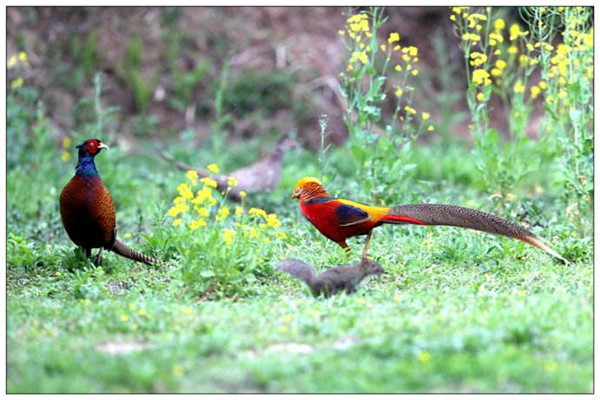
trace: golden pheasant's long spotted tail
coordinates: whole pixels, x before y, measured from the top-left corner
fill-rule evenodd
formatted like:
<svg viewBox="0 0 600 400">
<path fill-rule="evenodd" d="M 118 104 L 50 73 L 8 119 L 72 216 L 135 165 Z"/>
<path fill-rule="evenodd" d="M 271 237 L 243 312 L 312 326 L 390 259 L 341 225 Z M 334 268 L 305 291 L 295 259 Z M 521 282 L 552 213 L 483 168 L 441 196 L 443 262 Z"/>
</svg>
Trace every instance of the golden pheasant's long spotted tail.
<svg viewBox="0 0 600 400">
<path fill-rule="evenodd" d="M 118 239 L 115 239 L 113 246 L 110 250 L 120 255 L 129 259 L 149 265 L 158 265 L 167 266 L 164 262 L 146 255 L 134 250 L 122 242 Z"/>
<path fill-rule="evenodd" d="M 564 262 L 568 263 L 560 254 L 543 243 L 542 239 L 530 231 L 514 223 L 494 215 L 476 210 L 458 206 L 439 204 L 414 204 L 391 207 L 387 215 L 382 218 L 382 222 L 388 223 L 399 224 L 438 225 L 453 226 L 477 230 L 520 240 L 541 249 Z"/>
</svg>

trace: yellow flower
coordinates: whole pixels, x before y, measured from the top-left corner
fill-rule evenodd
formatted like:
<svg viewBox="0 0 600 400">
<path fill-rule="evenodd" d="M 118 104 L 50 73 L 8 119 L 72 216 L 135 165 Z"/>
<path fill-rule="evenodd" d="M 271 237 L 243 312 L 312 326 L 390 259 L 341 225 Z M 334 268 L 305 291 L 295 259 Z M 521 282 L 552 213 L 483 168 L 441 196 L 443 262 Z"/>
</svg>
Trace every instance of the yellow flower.
<svg viewBox="0 0 600 400">
<path fill-rule="evenodd" d="M 380 47 L 381 51 L 384 52 L 386 51 L 386 46 L 385 44 L 381 44 Z"/>
<path fill-rule="evenodd" d="M 19 61 L 23 62 L 21 63 L 26 63 L 28 62 L 28 58 L 26 53 L 24 51 L 20 51 L 22 52 L 19 52 L 18 57 Z"/>
<path fill-rule="evenodd" d="M 204 207 L 195 207 L 196 212 L 202 217 L 208 217 L 209 215 L 209 211 Z"/>
<path fill-rule="evenodd" d="M 263 242 L 266 244 L 268 244 L 272 241 L 268 238 L 266 236 L 263 240 Z"/>
<path fill-rule="evenodd" d="M 232 229 L 226 229 L 224 233 L 224 240 L 226 244 L 227 245 L 231 245 L 232 242 L 236 232 Z"/>
<path fill-rule="evenodd" d="M 397 88 L 395 92 L 395 94 L 397 97 L 401 97 L 403 93 L 403 90 L 399 88 Z"/>
<path fill-rule="evenodd" d="M 541 89 L 537 86 L 532 86 L 530 89 L 530 98 L 532 99 L 536 99 L 539 95 L 541 91 Z"/>
<path fill-rule="evenodd" d="M 146 316 L 147 314 L 147 312 L 145 310 L 141 309 L 138 311 L 138 315 L 142 316 Z"/>
<path fill-rule="evenodd" d="M 401 41 L 400 40 L 400 36 L 399 33 L 395 32 L 391 32 L 388 38 L 388 43 L 390 44 Z"/>
<path fill-rule="evenodd" d="M 213 198 L 212 197 L 212 192 L 210 188 L 206 186 L 205 185 L 202 189 L 198 190 L 196 196 L 192 201 L 193 204 L 200 204 L 204 202 L 205 200 Z"/>
<path fill-rule="evenodd" d="M 182 221 L 182 220 L 180 217 L 179 219 L 175 219 L 173 222 L 173 226 L 175 227 L 180 225 Z"/>
<path fill-rule="evenodd" d="M 24 81 L 22 77 L 18 77 L 17 79 L 13 80 L 11 84 L 11 88 L 14 89 L 22 86 L 24 82 Z"/>
<path fill-rule="evenodd" d="M 400 65 L 396 65 L 394 68 L 394 70 L 400 72 L 402 71 L 402 67 Z"/>
<path fill-rule="evenodd" d="M 479 85 L 489 85 L 491 82 L 489 73 L 483 69 L 477 69 L 473 71 L 473 74 L 472 79 L 474 84 Z"/>
<path fill-rule="evenodd" d="M 206 221 L 201 219 L 199 220 L 195 220 L 190 223 L 189 226 L 191 230 L 195 230 L 201 227 L 203 227 L 207 225 Z"/>
<path fill-rule="evenodd" d="M 284 240 L 288 237 L 286 233 L 282 231 L 280 231 L 277 233 L 277 237 Z"/>
<path fill-rule="evenodd" d="M 209 171 L 216 174 L 219 173 L 220 169 L 219 168 L 215 163 L 212 163 L 208 165 L 207 168 Z"/>
<path fill-rule="evenodd" d="M 499 18 L 494 21 L 494 28 L 499 31 L 504 29 L 505 27 L 505 21 L 501 18 Z"/>
<path fill-rule="evenodd" d="M 481 93 L 478 93 L 476 97 L 478 101 L 482 102 L 483 101 L 485 100 L 485 96 L 484 93 L 480 92 Z"/>
<path fill-rule="evenodd" d="M 237 206 L 236 205 L 235 211 L 235 215 L 237 216 L 242 215 L 244 211 L 243 207 Z"/>
<path fill-rule="evenodd" d="M 513 89 L 515 93 L 523 93 L 525 89 L 525 87 L 521 81 L 519 79 L 515 84 L 513 88 Z"/>
<path fill-rule="evenodd" d="M 401 296 L 398 295 L 394 297 L 394 301 L 397 303 L 400 303 L 402 300 Z"/>
<path fill-rule="evenodd" d="M 167 216 L 172 217 L 174 217 L 181 213 L 185 212 L 188 208 L 186 204 L 182 203 L 179 203 L 172 207 L 171 207 L 167 213 Z"/>
<path fill-rule="evenodd" d="M 177 190 L 182 197 L 186 199 L 191 199 L 194 197 L 191 189 L 188 183 L 181 183 L 177 188 Z"/>
<path fill-rule="evenodd" d="M 500 69 L 496 68 L 492 68 L 491 73 L 491 75 L 496 77 L 501 75 L 502 73 L 502 71 Z"/>
<path fill-rule="evenodd" d="M 417 76 L 418 74 L 418 70 L 414 69 L 416 70 L 412 70 L 411 73 L 413 76 Z"/>
<path fill-rule="evenodd" d="M 290 323 L 292 320 L 292 316 L 290 315 L 286 315 L 285 317 L 284 315 L 283 321 L 286 323 Z"/>
<path fill-rule="evenodd" d="M 72 141 L 70 137 L 69 136 L 65 136 L 62 140 L 62 147 L 65 148 L 69 148 L 71 145 Z"/>
<path fill-rule="evenodd" d="M 250 209 L 248 212 L 249 215 L 260 215 L 264 217 L 266 220 L 267 216 L 265 210 L 257 208 L 250 208 Z"/>
<path fill-rule="evenodd" d="M 358 297 L 360 298 L 357 298 L 356 302 L 357 304 L 361 304 L 361 305 L 365 303 L 365 301 L 362 297 Z"/>
<path fill-rule="evenodd" d="M 255 228 L 251 228 L 249 232 L 249 238 L 253 239 L 259 237 L 259 231 Z"/>
<path fill-rule="evenodd" d="M 210 187 L 217 188 L 218 184 L 217 183 L 214 179 L 207 177 L 201 179 L 201 182 Z M 213 165 L 215 164 L 210 164 Z"/>
<path fill-rule="evenodd" d="M 519 49 L 515 46 L 513 45 L 508 48 L 508 53 L 511 54 L 517 54 L 518 50 Z"/>
<path fill-rule="evenodd" d="M 498 59 L 495 64 L 497 68 L 502 69 L 504 69 L 506 66 L 506 62 L 504 60 Z"/>
<path fill-rule="evenodd" d="M 547 89 L 547 83 L 544 81 L 540 81 L 538 85 L 539 85 L 540 89 L 545 90 Z"/>
<path fill-rule="evenodd" d="M 356 52 L 353 52 L 351 57 L 351 61 L 358 59 L 362 64 L 366 64 L 368 61 L 368 56 L 365 51 L 361 52 L 360 52 L 354 51 Z"/>
<path fill-rule="evenodd" d="M 239 183 L 239 181 L 234 177 L 230 176 L 229 178 L 228 176 L 228 186 L 233 187 L 237 186 Z"/>
<path fill-rule="evenodd" d="M 422 120 L 425 121 L 429 120 L 430 118 L 430 114 L 427 112 L 423 112 L 422 115 Z"/>
<path fill-rule="evenodd" d="M 527 36 L 530 33 L 527 31 L 521 31 L 520 27 L 519 25 L 515 23 L 510 26 L 509 33 L 510 35 L 509 40 L 513 41 L 521 37 Z"/>
<path fill-rule="evenodd" d="M 66 151 L 63 151 L 61 154 L 61 159 L 63 162 L 67 162 L 70 161 L 71 157 L 70 153 Z"/>
<path fill-rule="evenodd" d="M 179 377 L 183 376 L 185 372 L 185 369 L 181 366 L 177 365 L 172 368 L 172 372 L 174 376 Z"/>
<path fill-rule="evenodd" d="M 193 170 L 189 170 L 188 172 L 187 170 L 186 177 L 189 179 L 194 180 L 199 178 L 199 177 L 197 172 Z"/>
<path fill-rule="evenodd" d="M 120 320 L 124 322 L 128 322 L 129 321 L 129 317 L 127 315 L 123 314 L 120 316 Z"/>
<path fill-rule="evenodd" d="M 418 355 L 419 362 L 426 363 L 431 359 L 431 356 L 429 352 L 425 351 L 421 351 Z"/>
<path fill-rule="evenodd" d="M 271 227 L 277 228 L 281 226 L 281 222 L 278 219 L 276 214 L 274 213 L 270 213 L 266 218 L 267 225 Z"/>
<path fill-rule="evenodd" d="M 427 131 L 432 132 L 435 130 L 434 126 L 432 125 L 428 125 L 427 130 Z"/>
<path fill-rule="evenodd" d="M 181 308 L 181 312 L 185 315 L 189 315 L 192 314 L 193 310 L 191 307 L 185 306 Z"/>
<path fill-rule="evenodd" d="M 225 206 L 221 207 L 220 207 L 215 218 L 216 221 L 221 221 L 225 220 L 228 215 L 230 214 L 230 210 L 229 207 Z"/>
<path fill-rule="evenodd" d="M 124 237 L 128 239 L 134 236 L 133 235 L 133 234 L 129 232 L 128 232 L 124 234 Z"/>
<path fill-rule="evenodd" d="M 417 113 L 417 111 L 413 108 L 409 106 L 405 106 L 405 108 L 404 108 L 407 113 L 407 114 L 411 114 L 413 115 Z"/>
<path fill-rule="evenodd" d="M 17 55 L 12 55 L 9 59 L 8 63 L 7 64 L 7 69 L 12 69 L 17 63 Z"/>
</svg>

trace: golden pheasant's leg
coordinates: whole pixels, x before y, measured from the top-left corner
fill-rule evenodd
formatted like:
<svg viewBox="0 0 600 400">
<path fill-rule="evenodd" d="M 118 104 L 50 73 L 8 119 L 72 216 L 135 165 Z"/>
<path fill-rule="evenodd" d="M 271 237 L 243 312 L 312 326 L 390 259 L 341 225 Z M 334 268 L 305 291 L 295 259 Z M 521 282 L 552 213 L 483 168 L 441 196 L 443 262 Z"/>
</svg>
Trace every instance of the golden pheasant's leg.
<svg viewBox="0 0 600 400">
<path fill-rule="evenodd" d="M 362 259 L 366 259 L 368 256 L 368 250 L 372 236 L 372 229 L 368 234 L 367 239 L 366 237 L 365 246 L 362 255 Z"/>
<path fill-rule="evenodd" d="M 94 263 L 96 266 L 100 266 L 102 264 L 103 258 L 103 248 L 100 248 L 96 257 L 95 258 Z"/>
</svg>

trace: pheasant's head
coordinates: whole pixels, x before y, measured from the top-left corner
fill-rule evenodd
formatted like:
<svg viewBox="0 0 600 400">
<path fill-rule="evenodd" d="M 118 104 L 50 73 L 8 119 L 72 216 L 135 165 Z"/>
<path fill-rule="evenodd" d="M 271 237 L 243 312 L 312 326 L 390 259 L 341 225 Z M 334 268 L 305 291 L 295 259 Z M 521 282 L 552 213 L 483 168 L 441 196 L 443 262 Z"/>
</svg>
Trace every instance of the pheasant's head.
<svg viewBox="0 0 600 400">
<path fill-rule="evenodd" d="M 79 150 L 79 156 L 83 156 L 89 153 L 91 156 L 95 156 L 103 149 L 109 149 L 109 147 L 103 143 L 98 139 L 90 139 L 77 146 Z"/>
<path fill-rule="evenodd" d="M 304 177 L 298 181 L 294 189 L 292 198 L 296 198 L 304 200 L 309 200 L 313 198 L 330 195 L 325 189 L 322 184 L 317 178 L 311 177 Z"/>
</svg>

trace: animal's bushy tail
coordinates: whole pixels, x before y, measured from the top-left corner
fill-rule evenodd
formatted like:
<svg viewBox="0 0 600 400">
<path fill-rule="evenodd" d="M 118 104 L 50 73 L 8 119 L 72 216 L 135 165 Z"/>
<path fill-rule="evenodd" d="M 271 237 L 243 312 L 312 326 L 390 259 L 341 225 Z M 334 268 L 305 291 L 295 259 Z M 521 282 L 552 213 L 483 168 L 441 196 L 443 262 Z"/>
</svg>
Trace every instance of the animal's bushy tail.
<svg viewBox="0 0 600 400">
<path fill-rule="evenodd" d="M 129 259 L 149 265 L 166 265 L 164 262 L 146 255 L 134 250 L 122 242 L 118 239 L 116 239 L 113 246 L 110 250 L 120 255 Z"/>
<path fill-rule="evenodd" d="M 517 239 L 539 248 L 567 263 L 561 255 L 543 243 L 542 239 L 527 229 L 497 216 L 476 210 L 459 206 L 439 204 L 411 204 L 391 207 L 389 213 L 381 220 L 386 223 L 453 226 L 476 230 Z"/>
</svg>

